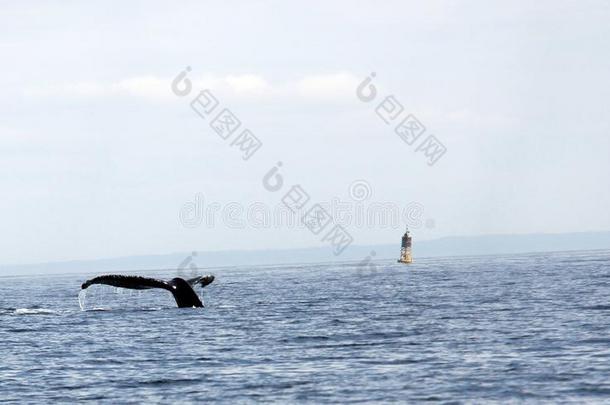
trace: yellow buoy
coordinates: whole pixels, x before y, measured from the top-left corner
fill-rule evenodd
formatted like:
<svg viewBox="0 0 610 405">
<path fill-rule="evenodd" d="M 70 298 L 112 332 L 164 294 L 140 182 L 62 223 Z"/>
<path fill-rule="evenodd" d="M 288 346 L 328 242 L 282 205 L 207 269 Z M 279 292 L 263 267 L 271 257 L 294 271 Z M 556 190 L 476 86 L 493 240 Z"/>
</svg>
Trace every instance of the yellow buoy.
<svg viewBox="0 0 610 405">
<path fill-rule="evenodd" d="M 407 264 L 412 263 L 413 259 L 412 258 L 412 239 L 409 233 L 408 226 L 406 231 L 402 238 L 401 249 L 400 257 L 398 261 L 400 263 L 405 263 Z"/>
</svg>

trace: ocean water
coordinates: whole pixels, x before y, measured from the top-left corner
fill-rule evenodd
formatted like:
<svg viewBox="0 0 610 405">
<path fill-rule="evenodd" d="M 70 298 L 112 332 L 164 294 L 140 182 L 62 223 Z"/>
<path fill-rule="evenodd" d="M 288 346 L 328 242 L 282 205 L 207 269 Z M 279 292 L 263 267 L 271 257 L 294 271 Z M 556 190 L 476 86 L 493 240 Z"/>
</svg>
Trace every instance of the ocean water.
<svg viewBox="0 0 610 405">
<path fill-rule="evenodd" d="M 398 401 L 475 402 L 610 402 L 610 251 L 597 251 L 433 259 L 420 259 L 408 267 L 384 261 L 363 268 L 356 263 L 211 269 L 217 280 L 202 291 L 205 309 L 178 309 L 167 291 L 133 291 L 95 285 L 79 297 L 80 284 L 92 274 L 61 276 L 0 278 L 0 401 L 56 401 L 95 400 L 101 402 L 167 402 L 224 401 L 233 403 L 254 402 L 394 402 Z M 153 275 L 170 278 L 176 274 L 167 272 Z"/>
</svg>

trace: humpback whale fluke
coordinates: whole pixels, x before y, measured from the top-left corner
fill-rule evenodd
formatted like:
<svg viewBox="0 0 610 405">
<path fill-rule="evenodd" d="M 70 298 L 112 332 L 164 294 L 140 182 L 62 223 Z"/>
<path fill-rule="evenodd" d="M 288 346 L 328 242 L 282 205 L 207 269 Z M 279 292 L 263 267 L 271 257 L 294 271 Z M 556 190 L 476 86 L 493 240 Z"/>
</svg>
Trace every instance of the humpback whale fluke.
<svg viewBox="0 0 610 405">
<path fill-rule="evenodd" d="M 164 289 L 171 292 L 175 300 L 178 307 L 203 307 L 203 304 L 192 287 L 199 284 L 203 287 L 214 281 L 214 275 L 201 276 L 186 280 L 179 278 L 174 278 L 169 281 L 161 280 L 139 276 L 113 275 L 102 275 L 89 280 L 82 284 L 81 288 L 85 289 L 94 284 L 102 284 L 124 288 L 141 290 L 145 289 L 158 288 Z"/>
</svg>

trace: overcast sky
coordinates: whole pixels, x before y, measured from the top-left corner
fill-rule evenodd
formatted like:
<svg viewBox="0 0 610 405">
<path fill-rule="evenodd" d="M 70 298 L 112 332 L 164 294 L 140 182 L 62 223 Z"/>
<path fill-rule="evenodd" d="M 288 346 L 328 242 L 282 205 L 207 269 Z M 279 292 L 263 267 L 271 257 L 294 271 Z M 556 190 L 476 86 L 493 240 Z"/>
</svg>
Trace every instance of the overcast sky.
<svg viewBox="0 0 610 405">
<path fill-rule="evenodd" d="M 326 245 L 308 230 L 282 227 L 233 229 L 217 219 L 214 226 L 184 227 L 178 213 L 200 193 L 206 203 L 278 206 L 285 190 L 273 193 L 263 187 L 262 178 L 279 160 L 286 187 L 299 183 L 311 196 L 310 202 L 351 201 L 348 189 L 355 180 L 366 180 L 369 196 L 363 203 L 388 202 L 404 207 L 416 202 L 423 210 L 415 238 L 426 239 L 452 235 L 610 230 L 610 113 L 610 7 L 608 1 L 383 1 L 312 1 L 305 3 L 278 1 L 164 2 L 0 2 L 0 85 L 0 183 L 4 192 L 0 204 L 0 263 L 9 264 L 202 250 L 288 248 Z M 202 88 L 210 89 L 224 108 L 229 108 L 264 144 L 248 161 L 190 108 L 189 103 Z M 404 106 L 404 114 L 412 113 L 448 149 L 432 167 L 423 152 L 403 142 L 374 110 L 390 94 Z M 403 224 L 396 228 L 347 226 L 356 244 L 399 243 Z M 172 93 L 170 83 L 188 65 L 193 91 L 183 98 Z M 368 104 L 356 97 L 356 86 L 373 71 L 377 98 Z"/>
</svg>

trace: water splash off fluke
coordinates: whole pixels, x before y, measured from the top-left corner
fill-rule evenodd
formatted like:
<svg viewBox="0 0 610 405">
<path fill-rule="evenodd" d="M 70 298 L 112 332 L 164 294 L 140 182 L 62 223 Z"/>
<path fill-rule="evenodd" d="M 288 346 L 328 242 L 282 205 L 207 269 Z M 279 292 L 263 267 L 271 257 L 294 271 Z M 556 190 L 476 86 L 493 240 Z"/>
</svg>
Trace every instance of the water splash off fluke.
<svg viewBox="0 0 610 405">
<path fill-rule="evenodd" d="M 78 295 L 78 300 L 81 311 L 85 311 L 86 299 L 87 294 L 87 290 L 80 290 L 79 294 Z"/>
</svg>

